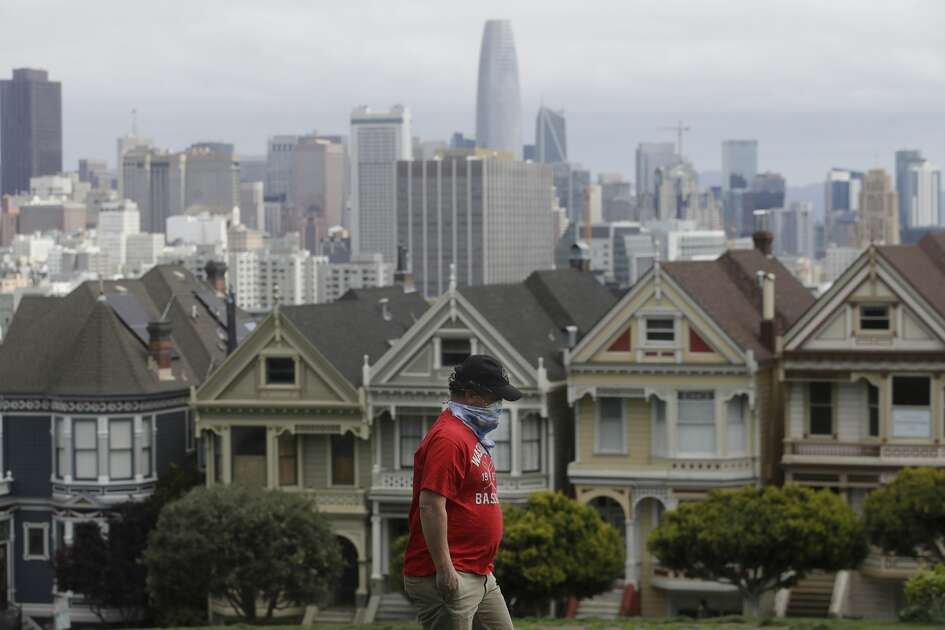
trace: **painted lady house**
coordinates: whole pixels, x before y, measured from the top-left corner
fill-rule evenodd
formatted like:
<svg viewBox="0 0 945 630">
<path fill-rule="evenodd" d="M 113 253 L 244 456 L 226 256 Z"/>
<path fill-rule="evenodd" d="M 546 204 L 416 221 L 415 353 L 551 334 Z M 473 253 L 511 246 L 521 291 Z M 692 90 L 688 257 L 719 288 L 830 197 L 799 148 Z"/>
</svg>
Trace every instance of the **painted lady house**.
<svg viewBox="0 0 945 630">
<path fill-rule="evenodd" d="M 523 282 L 458 288 L 453 281 L 448 289 L 398 342 L 369 368 L 368 413 L 372 419 L 374 440 L 368 498 L 371 513 L 372 553 L 371 577 L 375 595 L 383 592 L 389 580 L 392 542 L 407 531 L 407 515 L 411 498 L 413 455 L 421 440 L 440 413 L 448 394 L 448 379 L 454 368 L 470 354 L 485 353 L 497 357 L 506 368 L 511 383 L 524 393 L 520 401 L 503 403 L 504 419 L 490 437 L 497 443 L 492 455 L 498 472 L 499 499 L 503 503 L 524 502 L 531 492 L 566 488 L 566 466 L 573 456 L 571 414 L 566 398 L 565 351 L 615 304 L 616 297 L 590 274 L 573 269 L 533 272 Z M 397 590 L 383 595 L 375 619 L 386 621 L 415 615 Z"/>
<path fill-rule="evenodd" d="M 871 246 L 834 283 L 830 289 L 786 332 L 781 373 L 786 407 L 783 465 L 786 481 L 833 490 L 845 496 L 854 508 L 861 511 L 866 493 L 893 478 L 898 471 L 907 466 L 945 466 L 945 233 L 932 233 L 913 245 Z M 829 613 L 892 618 L 902 603 L 902 582 L 916 570 L 915 560 L 885 556 L 875 550 L 858 571 L 822 576 L 788 594 L 787 614 L 824 615 Z"/>
<path fill-rule="evenodd" d="M 782 327 L 794 323 L 815 299 L 771 254 L 771 234 L 755 234 L 756 250 L 729 251 L 714 261 L 669 262 L 654 265 L 568 354 L 568 397 L 575 414 L 575 456 L 567 471 L 577 499 L 593 506 L 625 536 L 625 587 L 633 604 L 645 617 L 694 613 L 703 598 L 716 611 L 740 612 L 742 606 L 734 589 L 719 584 L 687 579 L 664 569 L 645 549 L 646 538 L 665 512 L 686 501 L 699 501 L 711 490 L 778 481 L 781 407 L 775 360 Z M 581 603 L 578 612 L 615 615 L 622 605 L 619 592 Z"/>
<path fill-rule="evenodd" d="M 208 285 L 181 267 L 157 266 L 139 279 L 84 283 L 65 297 L 26 297 L 21 303 L 0 351 L 0 470 L 4 471 L 0 487 L 0 607 L 19 606 L 25 615 L 36 618 L 50 618 L 57 593 L 51 560 L 58 548 L 71 544 L 76 522 L 103 521 L 110 508 L 120 502 L 148 497 L 160 475 L 171 465 L 194 461 L 195 438 L 189 406 L 190 390 L 223 361 L 227 353 L 249 329 L 250 321 L 234 307 L 228 314 L 222 295 L 225 265 L 210 262 L 207 267 Z M 87 608 L 73 598 L 70 614 L 74 622 L 98 621 Z"/>
</svg>

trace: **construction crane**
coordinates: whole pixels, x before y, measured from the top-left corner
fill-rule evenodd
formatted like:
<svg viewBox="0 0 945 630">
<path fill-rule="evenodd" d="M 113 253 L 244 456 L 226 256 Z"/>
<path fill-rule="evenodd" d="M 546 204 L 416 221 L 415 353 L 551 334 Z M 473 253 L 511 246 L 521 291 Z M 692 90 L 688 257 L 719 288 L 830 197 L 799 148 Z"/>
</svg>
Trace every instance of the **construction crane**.
<svg viewBox="0 0 945 630">
<path fill-rule="evenodd" d="M 677 153 L 681 159 L 683 156 L 683 139 L 684 133 L 690 131 L 692 127 L 684 126 L 683 121 L 679 120 L 676 126 L 670 127 L 659 127 L 658 129 L 662 131 L 674 131 L 677 135 Z"/>
</svg>

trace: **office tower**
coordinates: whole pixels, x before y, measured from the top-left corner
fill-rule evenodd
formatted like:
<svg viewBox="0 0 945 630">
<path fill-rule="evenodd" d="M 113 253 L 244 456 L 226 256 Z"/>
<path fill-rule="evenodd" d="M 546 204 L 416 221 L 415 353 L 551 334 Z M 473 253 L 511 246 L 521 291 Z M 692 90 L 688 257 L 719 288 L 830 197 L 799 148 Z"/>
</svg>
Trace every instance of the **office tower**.
<svg viewBox="0 0 945 630">
<path fill-rule="evenodd" d="M 722 190 L 726 191 L 730 189 L 748 188 L 758 169 L 758 145 L 757 140 L 727 140 L 722 143 Z"/>
<path fill-rule="evenodd" d="M 508 20 L 488 20 L 484 26 L 480 53 L 476 115 L 476 142 L 479 147 L 512 152 L 516 158 L 521 156 L 522 143 L 521 128 L 521 107 L 517 59 L 511 24 Z"/>
<path fill-rule="evenodd" d="M 387 111 L 376 111 L 364 106 L 354 109 L 351 116 L 351 131 L 349 145 L 349 156 L 351 167 L 351 225 L 353 254 L 381 253 L 387 262 L 395 262 L 397 249 L 396 216 L 396 161 L 412 159 L 412 147 L 410 111 L 405 107 L 397 105 Z"/>
<path fill-rule="evenodd" d="M 654 197 L 655 205 L 655 219 L 659 221 L 686 220 L 695 220 L 694 212 L 698 205 L 698 175 L 690 163 L 685 160 L 669 166 L 658 168 L 654 175 L 655 193 Z"/>
<path fill-rule="evenodd" d="M 657 143 L 645 142 L 639 144 L 636 150 L 636 180 L 637 202 L 641 213 L 648 214 L 655 212 L 655 196 L 657 192 L 656 173 L 658 169 L 664 169 L 672 166 L 680 161 L 676 154 L 674 144 L 670 142 L 661 142 Z"/>
<path fill-rule="evenodd" d="M 90 184 L 92 189 L 109 189 L 111 185 L 107 164 L 105 160 L 87 159 L 79 159 L 79 181 Z"/>
<path fill-rule="evenodd" d="M 124 159 L 127 153 L 133 150 L 152 148 L 152 143 L 150 139 L 143 138 L 138 136 L 136 131 L 119 138 L 116 143 L 116 152 L 117 156 L 116 167 L 116 178 L 119 195 L 119 197 L 127 197 L 124 190 Z"/>
<path fill-rule="evenodd" d="M 856 245 L 857 214 L 862 186 L 863 173 L 840 168 L 832 168 L 827 175 L 825 183 L 825 234 L 827 241 L 843 247 Z"/>
<path fill-rule="evenodd" d="M 267 146 L 265 193 L 271 200 L 282 196 L 283 200 L 288 199 L 292 171 L 293 155 L 299 140 L 299 135 L 279 135 L 268 138 Z"/>
<path fill-rule="evenodd" d="M 536 122 L 535 149 L 535 160 L 542 162 L 567 162 L 566 123 L 563 110 L 556 111 L 541 105 L 538 112 Z"/>
<path fill-rule="evenodd" d="M 140 216 L 137 205 L 133 201 L 124 200 L 103 204 L 99 212 L 96 234 L 97 246 L 109 257 L 110 267 L 109 271 L 110 275 L 124 272 L 127 259 L 127 236 L 140 233 Z"/>
<path fill-rule="evenodd" d="M 158 151 L 147 147 L 138 147 L 125 153 L 122 163 L 122 188 L 125 198 L 133 201 L 137 204 L 143 231 L 151 233 L 164 233 L 166 229 L 166 222 L 168 218 L 182 213 L 186 206 L 187 155 L 182 153 L 171 153 Z"/>
<path fill-rule="evenodd" d="M 198 205 L 213 213 L 230 213 L 239 203 L 239 176 L 240 166 L 232 143 L 206 142 L 192 145 L 187 151 L 185 193 L 185 208 Z"/>
<path fill-rule="evenodd" d="M 552 170 L 550 165 L 509 160 L 451 155 L 435 161 L 401 161 L 397 163 L 397 224 L 400 243 L 408 253 L 408 267 L 412 272 L 417 289 L 426 297 L 435 297 L 446 291 L 450 283 L 450 265 L 454 263 L 457 283 L 461 286 L 517 282 L 525 278 L 532 270 L 552 268 L 555 241 L 552 237 Z"/>
<path fill-rule="evenodd" d="M 598 180 L 601 190 L 602 213 L 604 222 L 627 221 L 634 219 L 634 209 L 630 183 L 624 180 L 621 174 L 617 173 L 599 174 Z"/>
<path fill-rule="evenodd" d="M 907 173 L 908 213 L 906 217 L 908 228 L 919 228 L 932 227 L 941 225 L 941 220 L 939 208 L 941 192 L 941 171 L 928 161 L 924 160 L 920 162 L 911 162 Z"/>
<path fill-rule="evenodd" d="M 897 194 L 900 226 L 901 230 L 908 228 L 909 224 L 908 218 L 910 214 L 912 205 L 912 196 L 910 192 L 910 186 L 909 169 L 912 164 L 917 164 L 924 161 L 920 150 L 903 149 L 895 152 L 895 180 Z"/>
<path fill-rule="evenodd" d="M 864 248 L 873 243 L 889 245 L 900 244 L 898 202 L 897 194 L 892 185 L 892 179 L 884 169 L 872 169 L 866 173 L 863 179 L 859 202 L 859 209 L 857 219 L 857 239 L 859 248 Z"/>
<path fill-rule="evenodd" d="M 759 210 L 765 210 L 785 207 L 786 182 L 783 176 L 778 173 L 768 172 L 754 175 L 749 183 L 748 189 L 743 191 L 735 189 L 730 190 L 729 198 L 738 198 L 740 213 L 735 216 L 735 235 L 740 236 L 750 236 L 755 230 L 753 214 Z"/>
<path fill-rule="evenodd" d="M 0 173 L 0 194 L 16 194 L 29 190 L 30 177 L 60 173 L 63 169 L 62 158 L 62 122 L 61 83 L 48 80 L 47 70 L 20 68 L 13 70 L 12 79 L 0 81 L 0 162 L 2 166 Z"/>
<path fill-rule="evenodd" d="M 14 205 L 12 196 L 4 194 L 0 198 L 0 247 L 8 247 L 13 241 L 17 233 L 17 222 L 19 211 Z"/>
<path fill-rule="evenodd" d="M 453 149 L 474 149 L 476 145 L 476 141 L 475 138 L 468 138 L 461 132 L 454 132 L 450 140 L 449 146 Z"/>
<path fill-rule="evenodd" d="M 584 168 L 579 164 L 571 164 L 570 175 L 570 199 L 564 204 L 568 210 L 569 220 L 585 223 L 588 219 L 588 191 L 591 184 L 591 175 L 589 170 Z"/>
<path fill-rule="evenodd" d="M 263 230 L 265 223 L 264 186 L 262 181 L 254 181 L 240 183 L 240 199 L 239 203 L 240 213 L 240 222 L 249 229 L 258 230 Z"/>
<path fill-rule="evenodd" d="M 344 149 L 341 145 L 311 136 L 302 137 L 294 152 L 289 192 L 289 202 L 301 223 L 295 228 L 287 227 L 283 229 L 296 229 L 303 233 L 304 248 L 317 254 L 318 244 L 327 233 L 328 228 L 340 224 L 342 220 L 345 182 Z"/>
<path fill-rule="evenodd" d="M 241 156 L 240 161 L 240 182 L 265 182 L 267 170 L 267 156 Z"/>
</svg>

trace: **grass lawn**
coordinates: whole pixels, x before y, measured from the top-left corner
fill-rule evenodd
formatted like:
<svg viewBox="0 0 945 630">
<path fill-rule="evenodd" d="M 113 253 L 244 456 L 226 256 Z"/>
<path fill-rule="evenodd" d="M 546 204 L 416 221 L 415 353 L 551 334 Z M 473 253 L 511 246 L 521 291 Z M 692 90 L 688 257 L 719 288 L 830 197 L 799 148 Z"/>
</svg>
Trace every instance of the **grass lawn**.
<svg viewBox="0 0 945 630">
<path fill-rule="evenodd" d="M 779 619 L 752 623 L 737 617 L 730 617 L 713 620 L 691 620 L 679 618 L 661 619 L 580 620 L 552 619 L 515 619 L 515 628 L 523 630 L 538 630 L 564 628 L 575 630 L 641 630 L 645 629 L 666 630 L 698 629 L 713 630 L 743 630 L 753 628 L 769 628 L 780 630 L 941 630 L 942 626 L 894 622 L 815 619 Z M 352 630 L 356 628 L 369 628 L 373 630 L 417 630 L 419 625 L 407 623 L 379 623 L 368 625 L 335 625 L 321 624 L 306 627 L 322 630 Z M 241 628 L 258 628 L 258 626 L 231 625 L 229 626 L 205 627 L 199 630 L 237 630 Z M 267 626 L 267 630 L 300 630 L 302 625 L 288 626 Z"/>
</svg>

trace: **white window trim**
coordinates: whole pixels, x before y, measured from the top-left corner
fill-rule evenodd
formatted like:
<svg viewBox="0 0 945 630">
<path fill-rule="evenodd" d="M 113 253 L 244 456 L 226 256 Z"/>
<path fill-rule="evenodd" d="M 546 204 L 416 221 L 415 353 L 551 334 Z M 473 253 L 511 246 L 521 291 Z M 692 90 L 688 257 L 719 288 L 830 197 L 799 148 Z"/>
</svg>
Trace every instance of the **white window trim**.
<svg viewBox="0 0 945 630">
<path fill-rule="evenodd" d="M 604 449 L 601 445 L 601 429 L 602 407 L 598 399 L 595 408 L 595 428 L 594 455 L 625 455 L 628 453 L 627 444 L 627 423 L 626 402 L 624 398 L 616 397 L 609 397 L 620 401 L 621 409 L 621 443 L 619 449 Z"/>
<path fill-rule="evenodd" d="M 23 534 L 24 538 L 23 545 L 23 561 L 33 561 L 37 560 L 44 561 L 50 561 L 49 523 L 23 522 Z M 29 535 L 31 529 L 40 529 L 43 531 L 44 553 L 40 555 L 31 555 L 29 552 L 29 544 L 30 540 Z"/>
<path fill-rule="evenodd" d="M 675 430 L 676 436 L 675 443 L 676 451 L 675 457 L 686 459 L 702 459 L 721 458 L 722 446 L 719 433 L 720 417 L 720 396 L 718 391 L 714 389 L 694 388 L 676 390 L 675 419 Z M 680 448 L 682 429 L 681 417 L 679 409 L 680 394 L 694 392 L 712 392 L 712 408 L 713 420 L 712 424 L 715 446 L 714 451 L 687 451 Z M 724 419 L 724 405 L 722 415 Z M 696 426 L 694 422 L 689 424 Z M 709 423 L 699 423 L 707 425 Z"/>
<path fill-rule="evenodd" d="M 129 482 L 134 481 L 139 477 L 136 473 L 137 463 L 137 450 L 136 439 L 138 432 L 136 430 L 140 425 L 140 416 L 111 416 L 107 417 L 108 436 L 106 440 L 108 455 L 107 459 L 108 463 L 108 468 L 107 473 L 109 481 L 116 481 Z M 117 478 L 112 476 L 112 465 L 111 456 L 113 450 L 111 444 L 113 423 L 117 421 L 128 421 L 129 419 L 131 423 L 131 445 L 130 449 L 113 449 L 117 452 L 126 451 L 130 451 L 131 457 L 130 476 Z"/>
</svg>

